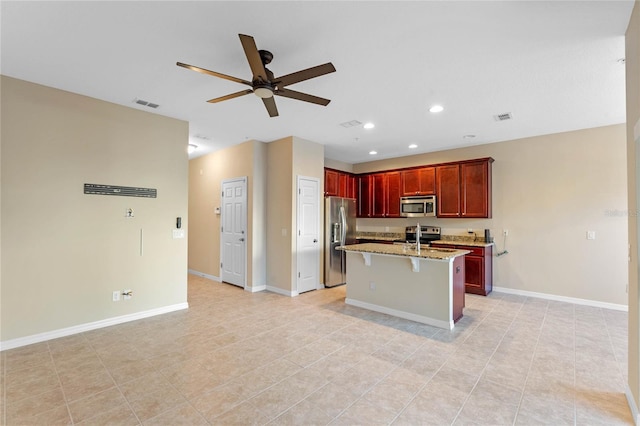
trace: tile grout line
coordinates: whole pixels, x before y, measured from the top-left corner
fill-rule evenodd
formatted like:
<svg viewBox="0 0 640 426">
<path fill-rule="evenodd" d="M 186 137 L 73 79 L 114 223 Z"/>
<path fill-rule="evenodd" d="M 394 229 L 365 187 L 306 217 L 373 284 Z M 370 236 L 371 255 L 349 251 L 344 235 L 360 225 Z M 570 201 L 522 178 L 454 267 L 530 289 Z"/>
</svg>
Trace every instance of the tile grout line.
<svg viewBox="0 0 640 426">
<path fill-rule="evenodd" d="M 128 399 L 124 394 L 121 389 L 119 385 L 113 377 L 110 371 L 104 363 L 102 358 L 93 345 L 93 343 L 87 339 L 89 346 L 94 352 L 100 361 L 101 364 L 113 382 L 115 387 L 124 399 L 127 405 L 137 420 L 139 425 L 143 425 L 139 418 L 137 414 L 131 405 Z M 107 391 L 108 389 L 102 391 L 90 396 L 98 395 L 102 393 Z M 90 420 L 92 418 L 97 416 L 97 415 L 84 420 L 83 421 Z"/>
<path fill-rule="evenodd" d="M 374 387 L 390 374 L 396 369 L 393 369 L 382 378 L 374 384 L 364 392 L 352 403 L 344 409 L 337 415 L 331 420 L 333 421 L 345 412 L 353 405 L 361 399 L 368 391 Z M 266 424 L 272 423 L 278 418 L 305 400 L 311 395 L 316 392 L 315 391 L 310 394 L 293 405 L 285 410 L 281 412 L 268 422 Z M 306 367 L 301 366 L 303 370 L 319 362 L 323 359 L 332 354 L 348 346 L 344 344 L 342 347 L 330 353 Z M 328 334 L 326 337 L 354 324 L 348 324 L 343 327 Z M 288 377 L 276 383 L 260 392 L 256 396 L 290 377 L 289 375 Z M 326 386 L 333 381 L 328 381 L 328 383 L 324 385 L 320 388 L 318 390 Z M 346 370 L 347 371 L 354 369 L 355 365 Z M 282 357 L 277 359 L 283 359 L 285 356 Z M 370 353 L 366 355 L 371 355 Z M 387 342 L 385 345 L 389 343 Z"/>
<path fill-rule="evenodd" d="M 529 378 L 531 374 L 531 370 L 535 357 L 541 334 L 546 320 L 547 314 L 549 308 L 549 304 L 547 302 L 545 309 L 545 311 L 536 340 L 536 343 L 533 349 L 533 353 L 531 358 L 523 386 L 519 402 L 517 407 L 516 414 L 514 418 L 513 425 L 516 425 L 517 420 L 524 396 Z M 528 296 L 527 299 L 531 299 Z"/>
<path fill-rule="evenodd" d="M 621 368 L 620 361 L 616 353 L 616 349 L 614 345 L 610 330 L 609 323 L 605 317 L 604 312 L 602 308 L 600 308 L 599 311 L 601 314 L 604 321 L 607 334 L 609 341 L 610 348 L 613 354 L 614 360 L 615 360 L 617 369 L 619 372 L 624 383 L 625 373 Z"/>
<path fill-rule="evenodd" d="M 518 314 L 522 309 L 524 305 L 525 298 L 520 304 L 518 311 L 514 316 L 509 325 L 509 326 L 502 335 L 501 339 L 496 345 L 492 353 L 488 358 L 485 364 L 471 390 L 467 395 L 456 415 L 450 424 L 452 425 L 454 424 L 462 412 L 469 399 L 473 392 L 476 388 L 483 376 L 487 366 L 492 358 L 495 354 L 498 348 L 504 340 L 504 338 L 513 325 Z M 498 302 L 478 325 L 479 326 L 493 313 L 500 304 Z M 501 302 L 504 301 L 504 295 L 500 300 Z M 516 416 L 514 416 L 514 421 L 517 414 L 517 409 L 516 411 Z"/>
<path fill-rule="evenodd" d="M 447 363 L 446 360 L 435 372 L 420 388 L 413 396 L 409 402 L 400 411 L 389 424 L 390 425 L 396 421 L 402 414 L 406 409 L 415 399 L 427 386 L 431 381 L 442 369 Z M 496 303 L 496 305 L 491 310 L 473 329 L 465 339 L 461 341 L 461 344 L 465 342 L 470 338 L 473 333 L 490 315 L 494 311 L 496 307 L 500 303 Z M 452 425 L 459 415 L 467 400 L 475 388 L 482 375 L 482 372 L 477 380 L 458 411 L 456 415 L 452 421 Z M 444 333 L 444 330 L 440 330 L 431 337 L 434 337 L 438 334 Z M 449 355 L 449 357 L 453 355 L 460 349 L 458 348 Z M 496 346 L 497 349 L 502 339 Z M 486 363 L 483 369 L 483 372 L 486 367 Z M 502 298 L 499 300 L 503 300 L 503 296 Z M 423 345 L 427 344 L 425 342 Z"/>
<path fill-rule="evenodd" d="M 66 409 L 72 424 L 74 424 L 73 417 L 69 406 L 69 402 L 60 378 L 59 372 L 55 362 L 53 356 L 49 342 L 47 342 L 47 349 L 51 362 L 53 366 L 57 381 L 64 400 Z"/>
</svg>

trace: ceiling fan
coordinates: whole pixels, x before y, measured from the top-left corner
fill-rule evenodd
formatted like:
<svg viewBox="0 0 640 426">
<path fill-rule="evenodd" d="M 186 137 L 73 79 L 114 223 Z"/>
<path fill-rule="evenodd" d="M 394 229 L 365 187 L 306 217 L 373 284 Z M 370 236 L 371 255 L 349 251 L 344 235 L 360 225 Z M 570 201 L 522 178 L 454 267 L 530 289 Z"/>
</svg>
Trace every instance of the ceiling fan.
<svg viewBox="0 0 640 426">
<path fill-rule="evenodd" d="M 215 103 L 253 93 L 262 99 L 270 117 L 278 116 L 278 111 L 273 96 L 275 95 L 326 106 L 331 100 L 285 88 L 286 86 L 337 71 L 331 62 L 275 78 L 272 72 L 265 67 L 273 58 L 273 54 L 265 50 L 258 50 L 253 37 L 246 35 L 238 34 L 253 75 L 251 81 L 241 79 L 180 62 L 177 65 L 191 70 L 247 85 L 251 88 L 224 96 L 208 100 L 209 103 Z"/>
</svg>

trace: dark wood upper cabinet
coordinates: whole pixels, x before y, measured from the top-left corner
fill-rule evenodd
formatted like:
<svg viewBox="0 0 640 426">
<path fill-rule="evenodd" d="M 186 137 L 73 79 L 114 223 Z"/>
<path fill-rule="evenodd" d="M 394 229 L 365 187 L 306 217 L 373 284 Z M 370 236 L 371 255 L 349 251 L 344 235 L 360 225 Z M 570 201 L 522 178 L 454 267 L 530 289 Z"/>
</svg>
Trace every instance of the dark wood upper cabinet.
<svg viewBox="0 0 640 426">
<path fill-rule="evenodd" d="M 385 217 L 386 210 L 385 205 L 387 204 L 386 199 L 386 184 L 385 173 L 378 173 L 371 175 L 372 181 L 372 204 L 371 217 Z"/>
<path fill-rule="evenodd" d="M 359 175 L 357 179 L 358 192 L 357 203 L 358 208 L 357 217 L 371 217 L 372 205 L 372 175 Z"/>
<path fill-rule="evenodd" d="M 435 167 L 424 167 L 415 169 L 405 170 L 401 172 L 402 192 L 401 190 L 402 196 L 409 196 L 432 195 L 436 193 L 435 176 Z"/>
<path fill-rule="evenodd" d="M 351 174 L 347 174 L 346 177 L 346 195 L 344 195 L 348 198 L 357 198 L 358 193 L 357 188 L 357 180 L 355 176 Z"/>
<path fill-rule="evenodd" d="M 445 218 L 451 217 L 453 218 L 460 217 L 460 167 L 457 163 L 453 165 L 439 166 L 436 168 L 437 216 Z"/>
<path fill-rule="evenodd" d="M 357 175 L 332 169 L 325 169 L 325 195 L 356 198 L 358 207 L 357 217 L 400 218 L 400 197 L 407 196 L 436 195 L 437 207 L 437 218 L 491 218 L 491 170 L 492 158 L 479 159 L 406 169 L 393 170 Z"/>
<path fill-rule="evenodd" d="M 386 212 L 386 217 L 400 217 L 401 178 L 401 172 L 389 172 L 385 174 L 387 191 L 386 198 L 386 204 L 385 208 Z"/>
<path fill-rule="evenodd" d="M 393 217 L 400 217 L 400 198 L 401 176 L 400 172 L 385 172 L 371 174 L 371 213 L 370 217 L 386 218 Z"/>
<path fill-rule="evenodd" d="M 494 159 L 482 159 L 482 160 L 463 162 L 457 164 L 445 165 L 436 167 L 437 205 L 437 216 L 444 218 L 491 218 L 491 164 Z"/>
<path fill-rule="evenodd" d="M 492 184 L 491 179 L 491 163 L 488 161 L 477 161 L 479 162 L 464 163 L 460 165 L 461 177 L 461 197 L 462 207 L 461 216 L 472 218 L 490 218 L 492 214 L 491 207 L 491 188 Z"/>
<path fill-rule="evenodd" d="M 332 169 L 325 168 L 324 174 L 325 180 L 325 187 L 324 196 L 336 196 L 350 198 L 357 198 L 357 185 L 356 176 L 350 173 Z"/>
<path fill-rule="evenodd" d="M 325 196 L 338 196 L 339 190 L 339 177 L 340 173 L 336 171 L 332 170 L 325 169 Z"/>
</svg>

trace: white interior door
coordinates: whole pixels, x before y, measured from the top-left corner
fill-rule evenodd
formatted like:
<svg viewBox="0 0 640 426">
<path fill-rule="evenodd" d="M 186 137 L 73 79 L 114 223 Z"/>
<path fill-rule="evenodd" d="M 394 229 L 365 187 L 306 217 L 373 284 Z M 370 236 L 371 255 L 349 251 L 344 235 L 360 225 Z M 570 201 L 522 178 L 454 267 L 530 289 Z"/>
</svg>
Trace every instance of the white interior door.
<svg viewBox="0 0 640 426">
<path fill-rule="evenodd" d="M 301 293 L 319 288 L 320 242 L 320 216 L 319 193 L 319 179 L 308 177 L 298 177 L 297 182 L 298 187 L 297 216 L 298 231 L 297 236 L 297 292 Z"/>
<path fill-rule="evenodd" d="M 247 240 L 247 177 L 222 181 L 221 236 L 221 280 L 245 288 Z"/>
</svg>

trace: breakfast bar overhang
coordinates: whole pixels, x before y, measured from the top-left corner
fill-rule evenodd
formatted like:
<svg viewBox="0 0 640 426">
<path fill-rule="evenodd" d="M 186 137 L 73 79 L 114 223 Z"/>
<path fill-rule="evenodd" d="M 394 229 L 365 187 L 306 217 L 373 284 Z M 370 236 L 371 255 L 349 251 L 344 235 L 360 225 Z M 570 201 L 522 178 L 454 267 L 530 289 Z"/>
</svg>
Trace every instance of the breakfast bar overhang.
<svg viewBox="0 0 640 426">
<path fill-rule="evenodd" d="M 340 249 L 347 251 L 347 278 L 345 303 L 355 306 L 446 329 L 453 329 L 455 322 L 461 318 L 463 313 L 465 292 L 464 267 L 464 255 L 470 251 L 464 250 L 425 248 L 418 250 L 401 245 L 395 245 L 370 243 L 344 246 Z"/>
</svg>

